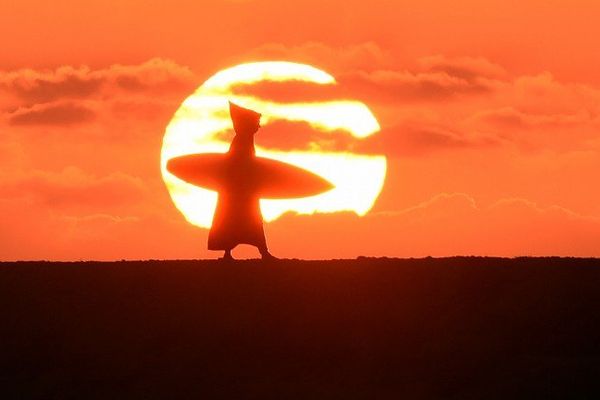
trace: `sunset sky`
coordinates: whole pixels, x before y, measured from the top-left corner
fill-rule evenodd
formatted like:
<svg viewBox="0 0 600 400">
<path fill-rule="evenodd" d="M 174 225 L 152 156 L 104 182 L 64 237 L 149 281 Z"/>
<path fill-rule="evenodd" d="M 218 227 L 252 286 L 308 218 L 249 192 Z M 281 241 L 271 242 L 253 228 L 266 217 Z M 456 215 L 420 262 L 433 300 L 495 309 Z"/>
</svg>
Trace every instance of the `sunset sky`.
<svg viewBox="0 0 600 400">
<path fill-rule="evenodd" d="M 247 85 L 238 89 L 280 102 L 352 99 L 366 103 L 381 124 L 381 132 L 361 140 L 339 132 L 329 136 L 302 123 L 277 123 L 256 134 L 257 145 L 284 151 L 308 149 L 311 142 L 321 149 L 387 156 L 387 178 L 373 209 L 362 218 L 352 213 L 301 215 L 287 214 L 264 227 L 273 255 L 293 258 L 343 258 L 360 256 L 539 255 L 600 256 L 600 50 L 600 4 L 596 1 L 353 1 L 294 1 L 288 3 L 272 0 L 190 1 L 3 1 L 0 17 L 0 245 L 0 259 L 90 260 L 220 257 L 220 253 L 206 251 L 207 230 L 189 224 L 173 204 L 161 176 L 160 155 L 164 131 L 176 110 L 204 81 L 222 69 L 249 61 L 280 60 L 310 64 L 331 74 L 339 81 L 334 91 L 319 90 L 296 83 Z M 233 255 L 257 257 L 255 249 L 240 247 Z"/>
</svg>

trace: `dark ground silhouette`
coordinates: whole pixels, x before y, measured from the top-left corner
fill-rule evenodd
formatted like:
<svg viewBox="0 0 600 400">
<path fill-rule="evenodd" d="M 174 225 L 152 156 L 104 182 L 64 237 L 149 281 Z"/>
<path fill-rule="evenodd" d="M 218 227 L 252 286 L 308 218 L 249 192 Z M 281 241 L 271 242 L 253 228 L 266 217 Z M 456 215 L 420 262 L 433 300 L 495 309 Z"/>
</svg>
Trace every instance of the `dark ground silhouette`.
<svg viewBox="0 0 600 400">
<path fill-rule="evenodd" d="M 0 263 L 0 398 L 5 399 L 213 399 L 418 399 L 599 398 L 600 386 L 600 260 L 543 258 L 527 259 L 451 258 L 406 260 L 382 259 L 259 262 L 179 261 L 48 263 Z"/>
</svg>

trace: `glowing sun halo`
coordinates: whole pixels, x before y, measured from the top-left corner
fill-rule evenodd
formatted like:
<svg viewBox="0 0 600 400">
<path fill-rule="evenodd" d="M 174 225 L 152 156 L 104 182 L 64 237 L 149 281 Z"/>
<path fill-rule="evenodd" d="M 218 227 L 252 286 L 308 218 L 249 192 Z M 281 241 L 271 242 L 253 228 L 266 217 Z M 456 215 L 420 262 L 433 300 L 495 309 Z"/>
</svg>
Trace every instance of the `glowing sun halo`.
<svg viewBox="0 0 600 400">
<path fill-rule="evenodd" d="M 166 163 L 170 158 L 193 153 L 224 152 L 228 150 L 229 143 L 220 139 L 220 133 L 231 129 L 231 122 L 227 112 L 229 100 L 262 113 L 261 125 L 264 126 L 277 120 L 302 121 L 317 129 L 334 134 L 344 131 L 359 140 L 378 132 L 380 128 L 376 118 L 364 103 L 354 100 L 338 100 L 304 103 L 279 103 L 247 95 L 233 94 L 232 87 L 237 84 L 251 84 L 263 81 L 301 81 L 307 84 L 336 85 L 334 77 L 309 65 L 287 62 L 257 62 L 238 65 L 221 71 L 210 78 L 183 102 L 166 128 L 161 153 L 161 168 L 163 179 L 176 206 L 190 223 L 202 227 L 210 228 L 217 199 L 216 193 L 187 183 L 177 178 L 166 170 Z M 334 184 L 335 188 L 323 194 L 307 198 L 284 200 L 261 200 L 261 210 L 266 221 L 272 221 L 288 211 L 304 214 L 352 211 L 362 216 L 372 207 L 383 186 L 386 172 L 386 158 L 382 155 L 366 155 L 344 152 L 300 151 L 276 151 L 256 146 L 257 155 L 282 161 L 304 168 L 324 177 Z"/>
</svg>

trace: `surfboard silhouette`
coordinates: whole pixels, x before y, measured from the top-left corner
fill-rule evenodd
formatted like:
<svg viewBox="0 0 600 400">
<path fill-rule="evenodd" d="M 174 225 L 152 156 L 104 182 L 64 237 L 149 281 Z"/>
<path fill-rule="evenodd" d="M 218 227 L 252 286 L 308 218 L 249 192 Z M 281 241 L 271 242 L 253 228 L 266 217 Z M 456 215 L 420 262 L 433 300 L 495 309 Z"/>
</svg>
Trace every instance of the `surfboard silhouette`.
<svg viewBox="0 0 600 400">
<path fill-rule="evenodd" d="M 167 170 L 180 179 L 191 184 L 210 190 L 219 192 L 231 187 L 235 187 L 256 194 L 257 197 L 265 199 L 284 199 L 308 197 L 320 194 L 335 187 L 330 182 L 318 175 L 299 167 L 272 159 L 261 157 L 253 157 L 245 159 L 233 158 L 227 153 L 201 153 L 187 155 L 173 158 L 167 161 Z"/>
</svg>

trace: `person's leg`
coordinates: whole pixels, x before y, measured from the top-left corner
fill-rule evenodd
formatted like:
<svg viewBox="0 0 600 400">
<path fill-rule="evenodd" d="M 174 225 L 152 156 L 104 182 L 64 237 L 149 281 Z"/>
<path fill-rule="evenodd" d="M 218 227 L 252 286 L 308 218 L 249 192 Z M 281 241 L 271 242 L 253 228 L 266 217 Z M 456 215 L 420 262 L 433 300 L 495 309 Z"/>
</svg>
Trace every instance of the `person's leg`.
<svg viewBox="0 0 600 400">
<path fill-rule="evenodd" d="M 263 260 L 269 260 L 276 259 L 276 257 L 271 254 L 268 250 L 268 249 L 265 244 L 265 246 L 261 246 L 258 248 L 260 252 L 261 256 Z"/>
<path fill-rule="evenodd" d="M 233 260 L 232 254 L 231 253 L 232 249 L 226 249 L 222 259 L 225 260 Z"/>
</svg>

